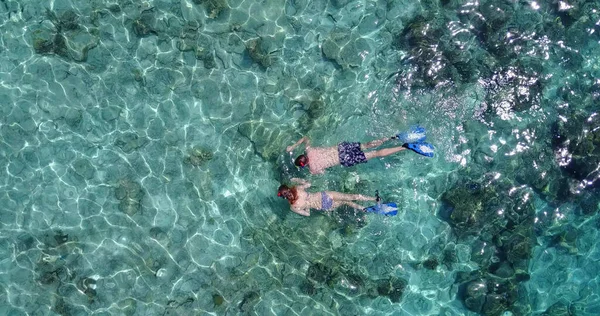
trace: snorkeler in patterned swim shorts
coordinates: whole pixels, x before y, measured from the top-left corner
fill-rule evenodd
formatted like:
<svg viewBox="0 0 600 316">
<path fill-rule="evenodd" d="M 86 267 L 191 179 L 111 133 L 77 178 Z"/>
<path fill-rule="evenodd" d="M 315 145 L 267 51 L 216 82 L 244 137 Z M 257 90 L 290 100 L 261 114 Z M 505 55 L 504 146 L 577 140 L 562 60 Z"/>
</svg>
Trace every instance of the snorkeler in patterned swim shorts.
<svg viewBox="0 0 600 316">
<path fill-rule="evenodd" d="M 324 191 L 316 193 L 310 193 L 305 190 L 311 186 L 310 183 L 298 178 L 294 178 L 290 180 L 300 185 L 289 187 L 286 185 L 281 185 L 278 190 L 278 196 L 287 199 L 290 204 L 292 211 L 303 216 L 310 216 L 310 209 L 315 209 L 325 211 L 329 211 L 334 209 L 343 205 L 347 205 L 361 211 L 365 211 L 364 207 L 354 202 L 355 201 L 375 201 L 376 197 L 370 197 L 357 194 L 347 194 L 330 191 Z"/>
<path fill-rule="evenodd" d="M 296 147 L 303 143 L 305 144 L 305 153 L 297 157 L 294 163 L 296 166 L 303 167 L 308 166 L 311 174 L 323 174 L 327 168 L 339 165 L 348 167 L 367 162 L 370 158 L 383 157 L 407 149 L 402 147 L 387 148 L 375 151 L 364 152 L 365 149 L 376 147 L 391 139 L 386 138 L 370 142 L 365 144 L 361 144 L 357 142 L 343 142 L 336 146 L 328 147 L 312 147 L 308 138 L 304 137 L 294 145 L 287 147 L 287 152 L 292 152 Z"/>
<path fill-rule="evenodd" d="M 308 138 L 304 137 L 293 145 L 286 148 L 287 151 L 291 153 L 296 147 L 303 143 L 305 144 L 305 153 L 297 157 L 294 162 L 296 166 L 301 167 L 309 166 L 310 173 L 315 174 L 323 174 L 327 168 L 339 165 L 349 167 L 366 162 L 370 159 L 377 157 L 384 157 L 408 149 L 427 157 L 433 157 L 433 152 L 434 148 L 431 144 L 424 142 L 426 137 L 424 128 L 419 126 L 414 126 L 409 130 L 391 137 L 388 137 L 362 144 L 355 142 L 344 142 L 332 147 L 312 147 Z M 390 140 L 397 140 L 404 144 L 400 146 L 365 152 L 366 149 L 378 147 Z"/>
<path fill-rule="evenodd" d="M 414 144 L 410 143 L 406 143 L 400 146 L 365 152 L 366 149 L 377 147 L 381 145 L 385 142 L 397 138 L 393 137 L 380 139 L 363 144 L 356 142 L 344 142 L 332 147 L 312 147 L 308 138 L 304 137 L 295 144 L 286 148 L 287 151 L 291 153 L 294 149 L 302 143 L 305 143 L 305 153 L 296 158 L 294 164 L 299 167 L 304 167 L 308 165 L 311 174 L 323 174 L 327 168 L 339 165 L 350 167 L 361 163 L 365 163 L 370 159 L 378 157 L 384 157 L 408 149 L 412 150 L 429 157 L 433 156 L 433 150 L 430 154 L 417 151 L 414 147 L 417 145 L 427 150 L 424 146 L 432 146 L 425 143 Z"/>
</svg>

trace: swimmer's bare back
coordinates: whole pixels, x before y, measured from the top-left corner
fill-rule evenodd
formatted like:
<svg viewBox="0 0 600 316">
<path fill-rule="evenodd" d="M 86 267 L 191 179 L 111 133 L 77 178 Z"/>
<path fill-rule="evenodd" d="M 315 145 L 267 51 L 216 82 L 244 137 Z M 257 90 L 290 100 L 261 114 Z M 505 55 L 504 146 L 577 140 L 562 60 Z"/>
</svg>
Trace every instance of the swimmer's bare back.
<svg viewBox="0 0 600 316">
<path fill-rule="evenodd" d="M 287 151 L 291 153 L 296 147 L 303 143 L 305 144 L 305 154 L 308 160 L 307 164 L 309 168 L 310 174 L 323 174 L 327 168 L 339 165 L 340 164 L 337 146 L 327 147 L 312 147 L 310 144 L 310 140 L 306 137 L 304 137 L 293 145 L 286 148 Z"/>
<path fill-rule="evenodd" d="M 337 148 L 337 147 L 312 147 L 306 148 L 306 154 L 308 158 L 309 162 L 309 170 L 311 174 L 323 174 L 326 169 L 340 164 Z"/>
</svg>

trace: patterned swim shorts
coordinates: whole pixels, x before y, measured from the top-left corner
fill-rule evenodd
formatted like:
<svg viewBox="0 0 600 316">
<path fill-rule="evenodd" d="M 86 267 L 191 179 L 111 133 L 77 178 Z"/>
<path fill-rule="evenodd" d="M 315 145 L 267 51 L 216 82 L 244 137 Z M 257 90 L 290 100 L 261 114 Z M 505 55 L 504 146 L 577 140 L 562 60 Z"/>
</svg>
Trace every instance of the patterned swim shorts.
<svg viewBox="0 0 600 316">
<path fill-rule="evenodd" d="M 343 142 L 338 145 L 338 153 L 340 162 L 342 166 L 348 167 L 353 166 L 357 164 L 367 162 L 364 152 L 361 150 L 359 142 Z"/>
</svg>

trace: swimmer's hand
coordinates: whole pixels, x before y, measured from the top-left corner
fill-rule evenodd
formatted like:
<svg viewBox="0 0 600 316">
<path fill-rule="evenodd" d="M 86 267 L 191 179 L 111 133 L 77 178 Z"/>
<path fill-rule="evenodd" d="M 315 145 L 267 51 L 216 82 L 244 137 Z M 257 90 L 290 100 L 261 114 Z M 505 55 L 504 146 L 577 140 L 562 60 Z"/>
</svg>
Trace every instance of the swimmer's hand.
<svg viewBox="0 0 600 316">
<path fill-rule="evenodd" d="M 292 146 L 288 146 L 286 149 L 287 152 L 291 152 L 298 146 L 302 143 L 304 142 L 305 143 L 305 147 L 310 147 L 310 142 L 308 138 L 307 137 L 303 137 L 293 145 Z"/>
<path fill-rule="evenodd" d="M 297 178 L 293 178 L 292 177 L 291 182 L 293 182 L 301 185 L 298 186 L 303 189 L 309 188 L 311 185 L 311 183 L 303 179 Z"/>
<path fill-rule="evenodd" d="M 298 178 L 291 178 L 290 181 L 293 182 L 301 184 L 306 184 L 307 182 L 306 180 Z"/>
</svg>

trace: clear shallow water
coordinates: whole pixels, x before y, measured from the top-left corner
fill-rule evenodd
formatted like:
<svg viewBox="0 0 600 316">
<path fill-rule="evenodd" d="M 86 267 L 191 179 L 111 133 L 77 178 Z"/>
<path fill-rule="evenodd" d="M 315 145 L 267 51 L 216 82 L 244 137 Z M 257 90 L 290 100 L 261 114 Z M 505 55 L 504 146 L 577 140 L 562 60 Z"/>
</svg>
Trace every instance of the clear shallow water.
<svg viewBox="0 0 600 316">
<path fill-rule="evenodd" d="M 430 1 L 359 2 L 341 1 L 248 2 L 156 1 L 137 4 L 133 2 L 0 1 L 1 42 L 0 209 L 0 295 L 2 315 L 148 314 L 465 315 L 475 314 L 594 315 L 599 314 L 597 225 L 599 142 L 597 109 L 599 93 L 598 4 L 592 1 L 545 3 Z M 437 157 L 428 160 L 408 152 L 352 168 L 334 168 L 324 176 L 297 174 L 283 149 L 304 134 L 312 138 L 314 144 L 333 145 L 343 140 L 365 141 L 391 135 L 417 122 L 428 128 L 428 140 L 436 145 Z M 308 177 L 316 188 L 370 194 L 378 188 L 386 199 L 402 204 L 398 217 L 384 218 L 341 210 L 330 216 L 298 217 L 274 194 L 278 185 L 293 175 Z"/>
</svg>

